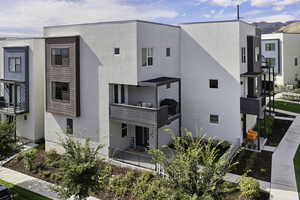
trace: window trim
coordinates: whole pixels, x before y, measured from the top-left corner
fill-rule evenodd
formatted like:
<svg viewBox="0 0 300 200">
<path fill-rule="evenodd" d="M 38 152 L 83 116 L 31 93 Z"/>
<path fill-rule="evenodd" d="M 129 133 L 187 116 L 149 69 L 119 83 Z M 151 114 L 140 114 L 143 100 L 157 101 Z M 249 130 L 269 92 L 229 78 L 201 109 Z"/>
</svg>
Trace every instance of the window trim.
<svg viewBox="0 0 300 200">
<path fill-rule="evenodd" d="M 212 124 L 216 125 L 220 124 L 220 116 L 217 114 L 209 114 L 209 123 Z M 217 117 L 217 122 L 213 122 L 212 120 L 212 117 Z"/>
<path fill-rule="evenodd" d="M 20 56 L 9 56 L 8 59 L 8 72 L 13 73 L 18 73 L 22 72 L 22 57 Z M 14 71 L 12 71 L 10 65 L 11 67 L 10 62 L 12 60 L 14 60 Z M 18 59 L 20 60 L 19 63 L 21 64 L 16 64 L 16 60 Z M 19 65 L 19 68 L 17 68 L 17 65 Z M 20 70 L 17 70 L 18 69 Z"/>
<path fill-rule="evenodd" d="M 68 82 L 55 81 L 51 81 L 51 100 L 55 102 L 64 103 L 70 103 L 71 101 L 70 87 L 70 83 Z M 69 96 L 68 100 L 63 100 L 62 98 L 62 100 L 54 98 L 55 94 L 54 96 L 54 92 L 55 92 L 56 92 L 56 88 L 55 91 L 54 90 L 54 84 L 56 84 L 57 83 L 66 83 L 68 86 L 68 94 L 69 92 L 68 98 Z"/>
<path fill-rule="evenodd" d="M 142 48 L 142 67 L 150 67 L 154 66 L 154 48 L 152 47 L 148 48 L 147 46 L 146 48 Z M 143 49 L 146 49 L 146 61 L 145 66 L 143 63 Z M 149 63 L 149 58 L 152 58 L 152 63 L 150 66 Z M 151 51 L 151 55 L 149 55 L 150 53 Z"/>
<path fill-rule="evenodd" d="M 50 47 L 50 65 L 53 67 L 70 67 L 71 65 L 71 55 L 70 51 L 71 53 L 71 48 L 69 47 Z M 52 58 L 52 50 L 54 50 L 55 49 L 60 49 L 58 50 L 64 49 L 68 49 L 68 64 L 66 65 L 63 64 L 63 60 L 61 65 L 60 65 L 52 63 L 53 59 Z"/>
</svg>

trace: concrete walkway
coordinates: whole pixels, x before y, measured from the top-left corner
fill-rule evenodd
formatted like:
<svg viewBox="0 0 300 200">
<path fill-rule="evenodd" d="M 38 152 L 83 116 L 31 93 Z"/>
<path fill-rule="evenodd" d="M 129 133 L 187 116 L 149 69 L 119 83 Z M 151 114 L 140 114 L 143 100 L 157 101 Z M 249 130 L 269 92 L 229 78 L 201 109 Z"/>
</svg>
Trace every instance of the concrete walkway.
<svg viewBox="0 0 300 200">
<path fill-rule="evenodd" d="M 296 152 L 300 143 L 300 116 L 297 116 L 277 148 L 273 154 L 272 163 L 271 189 L 270 196 L 270 200 L 298 200 L 298 193 L 295 174 L 293 160 Z"/>
<path fill-rule="evenodd" d="M 27 175 L 21 173 L 4 167 L 0 167 L 0 179 L 18 186 L 30 191 L 31 191 L 54 200 L 59 200 L 58 195 L 50 190 L 49 187 L 54 185 L 52 184 L 47 182 Z M 88 200 L 100 200 L 98 199 L 93 197 L 89 197 Z"/>
</svg>

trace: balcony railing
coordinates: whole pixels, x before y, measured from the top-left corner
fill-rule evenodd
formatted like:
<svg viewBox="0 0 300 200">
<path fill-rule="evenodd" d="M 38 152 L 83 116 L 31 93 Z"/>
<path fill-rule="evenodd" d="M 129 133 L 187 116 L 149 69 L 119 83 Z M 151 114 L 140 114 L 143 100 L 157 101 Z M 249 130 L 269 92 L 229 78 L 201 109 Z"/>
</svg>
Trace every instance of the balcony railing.
<svg viewBox="0 0 300 200">
<path fill-rule="evenodd" d="M 117 120 L 138 125 L 141 126 L 146 126 L 157 127 L 159 128 L 169 123 L 168 106 L 162 106 L 159 108 L 150 108 L 138 106 L 129 105 L 125 104 L 111 104 L 110 107 L 110 119 Z"/>
<path fill-rule="evenodd" d="M 260 115 L 263 110 L 263 108 L 266 104 L 265 98 L 263 97 L 256 97 L 258 98 L 252 97 L 241 97 L 240 100 L 240 107 L 241 113 L 245 114 Z"/>
</svg>

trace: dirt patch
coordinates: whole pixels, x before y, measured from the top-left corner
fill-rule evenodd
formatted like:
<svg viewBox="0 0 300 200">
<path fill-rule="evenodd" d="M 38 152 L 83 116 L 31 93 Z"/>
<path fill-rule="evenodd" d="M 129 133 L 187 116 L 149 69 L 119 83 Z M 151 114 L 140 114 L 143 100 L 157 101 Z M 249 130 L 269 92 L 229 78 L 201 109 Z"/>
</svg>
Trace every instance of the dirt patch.
<svg viewBox="0 0 300 200">
<path fill-rule="evenodd" d="M 271 180 L 271 176 L 272 156 L 272 152 L 265 151 L 259 152 L 255 152 L 247 150 L 243 149 L 245 150 L 242 150 L 234 157 L 233 162 L 238 162 L 238 164 L 234 166 L 231 172 L 235 174 L 242 175 L 248 172 L 248 176 L 264 181 L 270 182 Z"/>
</svg>

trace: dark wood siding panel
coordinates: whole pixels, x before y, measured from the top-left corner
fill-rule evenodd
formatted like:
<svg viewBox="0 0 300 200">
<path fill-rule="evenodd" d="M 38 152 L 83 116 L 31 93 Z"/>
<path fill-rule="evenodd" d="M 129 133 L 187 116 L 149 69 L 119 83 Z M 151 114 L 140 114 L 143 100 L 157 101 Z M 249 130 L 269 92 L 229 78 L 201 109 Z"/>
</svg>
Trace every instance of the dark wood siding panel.
<svg viewBox="0 0 300 200">
<path fill-rule="evenodd" d="M 46 84 L 47 92 L 46 90 L 47 98 L 46 106 L 47 111 L 52 113 L 75 117 L 80 116 L 80 81 L 79 79 L 80 75 L 80 71 L 79 50 L 79 37 L 65 37 L 61 38 L 52 38 L 46 39 Z M 51 66 L 51 48 L 70 48 L 70 66 Z M 52 99 L 52 82 L 64 82 L 69 83 L 70 97 L 70 102 L 63 102 L 57 101 Z"/>
</svg>

